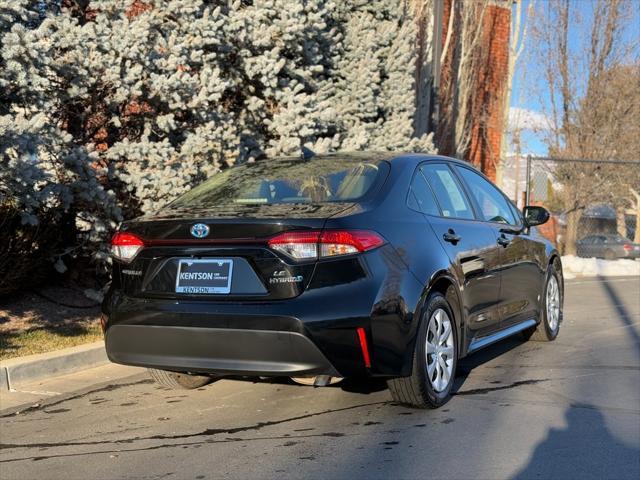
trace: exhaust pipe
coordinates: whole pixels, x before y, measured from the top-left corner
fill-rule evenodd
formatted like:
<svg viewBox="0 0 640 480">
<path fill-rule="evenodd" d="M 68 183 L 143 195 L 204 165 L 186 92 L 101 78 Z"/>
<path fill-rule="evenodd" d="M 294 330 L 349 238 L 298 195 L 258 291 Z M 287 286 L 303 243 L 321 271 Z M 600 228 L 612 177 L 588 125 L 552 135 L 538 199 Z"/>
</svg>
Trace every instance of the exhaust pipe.
<svg viewBox="0 0 640 480">
<path fill-rule="evenodd" d="M 331 382 L 332 377 L 327 375 L 319 375 L 315 377 L 313 384 L 314 387 L 324 387 L 330 384 Z"/>
</svg>

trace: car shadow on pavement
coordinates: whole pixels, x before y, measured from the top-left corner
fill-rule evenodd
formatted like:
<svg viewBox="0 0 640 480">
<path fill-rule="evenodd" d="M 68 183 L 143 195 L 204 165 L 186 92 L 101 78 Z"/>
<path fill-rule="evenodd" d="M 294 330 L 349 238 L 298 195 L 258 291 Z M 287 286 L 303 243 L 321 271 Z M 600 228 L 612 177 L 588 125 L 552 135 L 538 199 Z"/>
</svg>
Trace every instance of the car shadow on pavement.
<svg viewBox="0 0 640 480">
<path fill-rule="evenodd" d="M 246 376 L 225 376 L 225 380 L 254 383 L 264 383 L 284 386 L 302 389 L 325 388 L 338 388 L 346 392 L 363 394 L 367 395 L 383 391 L 387 389 L 386 380 L 379 378 L 357 377 L 352 377 L 346 378 L 340 382 L 333 385 L 329 385 L 321 387 L 314 387 L 310 385 L 298 385 L 288 377 L 268 377 Z"/>
<path fill-rule="evenodd" d="M 474 369 L 483 365 L 526 343 L 525 341 L 516 336 L 514 336 L 487 347 L 460 360 L 457 366 L 456 378 L 452 390 L 452 394 L 458 392 L 464 384 L 468 377 Z"/>
<path fill-rule="evenodd" d="M 354 377 L 350 378 L 346 378 L 342 383 L 335 385 L 340 388 L 344 391 L 351 393 L 357 393 L 366 395 L 386 390 L 387 388 L 386 380 L 378 378 Z"/>
<path fill-rule="evenodd" d="M 511 478 L 518 480 L 546 478 L 570 479 L 611 478 L 640 478 L 640 449 L 626 446 L 620 440 L 611 435 L 601 412 L 589 405 L 576 404 L 569 406 L 565 413 L 566 428 L 551 428 L 544 439 L 535 449 L 527 465 Z"/>
</svg>

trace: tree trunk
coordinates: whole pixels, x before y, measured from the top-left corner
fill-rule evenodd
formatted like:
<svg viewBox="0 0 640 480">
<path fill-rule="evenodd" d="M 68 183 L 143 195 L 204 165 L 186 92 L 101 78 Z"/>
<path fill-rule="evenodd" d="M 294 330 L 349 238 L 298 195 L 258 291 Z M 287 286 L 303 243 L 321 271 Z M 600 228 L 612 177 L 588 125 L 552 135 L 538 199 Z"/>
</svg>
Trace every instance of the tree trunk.
<svg viewBox="0 0 640 480">
<path fill-rule="evenodd" d="M 432 53 L 430 44 L 435 41 L 429 31 L 431 24 L 429 17 L 433 7 L 430 2 L 423 0 L 412 0 L 411 5 L 416 25 L 415 88 L 416 108 L 414 118 L 414 135 L 418 137 L 427 133 L 430 125 L 430 121 L 429 114 L 432 100 L 430 96 L 434 80 L 431 76 L 431 66 L 430 57 Z"/>
<path fill-rule="evenodd" d="M 566 236 L 564 244 L 565 244 L 564 253 L 566 255 L 576 255 L 577 251 L 576 244 L 578 233 L 578 227 L 582 212 L 581 210 L 574 210 L 567 214 Z"/>
<path fill-rule="evenodd" d="M 627 236 L 626 218 L 625 213 L 625 207 L 621 205 L 616 207 L 616 229 L 618 234 L 626 238 Z"/>
</svg>

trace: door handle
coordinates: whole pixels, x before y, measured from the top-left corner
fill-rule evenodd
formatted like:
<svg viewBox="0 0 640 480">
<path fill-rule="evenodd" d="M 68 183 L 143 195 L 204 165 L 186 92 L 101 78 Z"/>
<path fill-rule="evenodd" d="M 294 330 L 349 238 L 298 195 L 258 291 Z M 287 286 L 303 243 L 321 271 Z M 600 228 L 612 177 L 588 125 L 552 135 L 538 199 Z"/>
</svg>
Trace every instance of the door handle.
<svg viewBox="0 0 640 480">
<path fill-rule="evenodd" d="M 512 241 L 503 235 L 497 239 L 497 242 L 500 246 L 507 247 L 511 242 Z"/>
<path fill-rule="evenodd" d="M 454 245 L 458 243 L 461 239 L 461 237 L 455 233 L 452 229 L 449 229 L 443 236 L 444 241 L 451 243 Z"/>
</svg>

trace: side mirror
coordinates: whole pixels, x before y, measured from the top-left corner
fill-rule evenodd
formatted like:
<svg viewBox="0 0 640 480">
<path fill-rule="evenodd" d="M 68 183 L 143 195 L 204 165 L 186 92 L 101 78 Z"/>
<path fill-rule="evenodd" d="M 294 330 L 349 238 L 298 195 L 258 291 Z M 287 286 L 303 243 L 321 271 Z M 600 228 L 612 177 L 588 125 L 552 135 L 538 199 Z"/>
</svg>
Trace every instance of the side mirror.
<svg viewBox="0 0 640 480">
<path fill-rule="evenodd" d="M 530 227 L 544 224 L 548 221 L 550 217 L 550 213 L 543 207 L 537 206 L 526 206 L 523 210 L 525 225 L 526 227 Z"/>
</svg>

